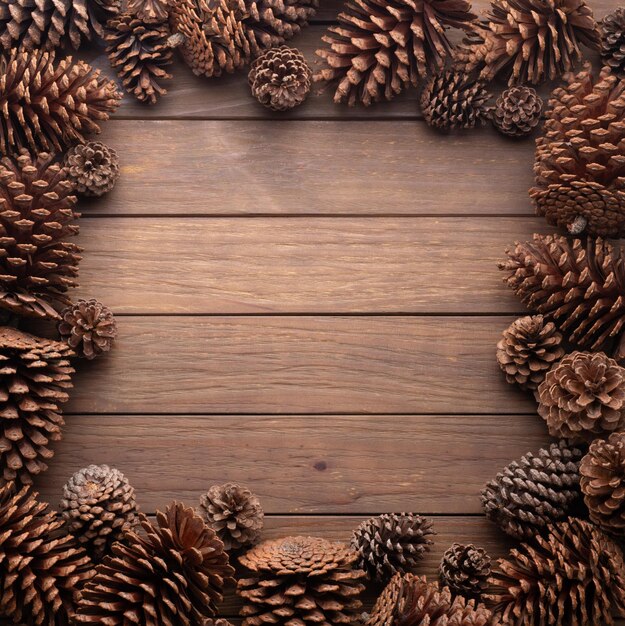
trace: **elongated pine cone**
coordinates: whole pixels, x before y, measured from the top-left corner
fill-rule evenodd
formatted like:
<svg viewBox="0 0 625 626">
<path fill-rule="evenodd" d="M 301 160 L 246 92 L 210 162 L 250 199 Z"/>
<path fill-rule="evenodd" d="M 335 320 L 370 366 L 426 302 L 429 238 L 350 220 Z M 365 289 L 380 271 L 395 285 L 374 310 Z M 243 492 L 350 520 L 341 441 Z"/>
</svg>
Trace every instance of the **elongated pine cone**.
<svg viewBox="0 0 625 626">
<path fill-rule="evenodd" d="M 423 0 L 419 2 L 408 0 L 348 0 L 338 18 L 339 26 L 331 26 L 322 38 L 328 47 L 317 50 L 316 54 L 323 60 L 325 66 L 315 73 L 314 80 L 334 89 L 334 101 L 352 106 L 360 103 L 366 106 L 385 100 L 390 100 L 410 86 L 416 86 L 419 79 L 425 77 L 426 73 L 440 71 L 452 54 L 452 46 L 447 37 L 446 30 L 451 27 L 469 30 L 476 16 L 471 11 L 471 3 L 465 0 Z"/>
<path fill-rule="evenodd" d="M 564 350 L 561 345 L 562 337 L 552 322 L 545 322 L 543 315 L 521 317 L 511 324 L 509 328 L 504 331 L 502 339 L 497 343 L 497 360 L 501 369 L 505 373 L 507 382 L 519 385 L 522 389 L 535 390 L 542 381 L 550 367 L 564 355 Z"/>
<path fill-rule="evenodd" d="M 59 407 L 69 399 L 68 390 L 72 387 L 71 376 L 74 372 L 69 361 L 72 351 L 66 344 L 34 336 L 13 328 L 1 327 L 0 332 L 0 361 L 2 365 L 0 372 L 0 459 L 4 480 L 28 484 L 32 482 L 32 477 L 47 469 L 46 461 L 54 455 L 48 444 L 61 439 L 61 428 L 64 423 Z"/>
<path fill-rule="evenodd" d="M 462 72 L 447 69 L 438 74 L 432 75 L 426 83 L 421 96 L 421 108 L 426 122 L 430 126 L 439 130 L 466 129 L 473 128 L 489 119 L 492 108 L 489 104 L 490 96 L 483 83 Z"/>
<path fill-rule="evenodd" d="M 248 488 L 232 483 L 227 483 L 223 485 L 214 485 L 200 499 L 199 513 L 216 532 L 219 538 L 223 541 L 226 550 L 237 549 L 243 546 L 252 545 L 258 541 L 264 524 L 264 513 L 258 498 Z"/>
<path fill-rule="evenodd" d="M 35 153 L 43 151 L 60 151 L 74 143 L 83 142 L 86 134 L 101 132 L 98 122 L 108 119 L 118 106 L 121 97 L 112 81 L 102 77 L 99 70 L 94 70 L 84 61 L 73 62 L 71 56 L 57 61 L 53 52 L 44 52 L 38 49 L 28 53 L 17 48 L 0 55 L 0 153 L 5 155 L 18 152 L 20 148 L 26 148 Z"/>
<path fill-rule="evenodd" d="M 449 587 L 453 594 L 459 595 L 469 598 L 479 599 L 487 585 L 487 581 L 491 573 L 491 559 L 485 550 L 472 544 L 466 545 L 455 543 L 444 553 L 440 564 L 439 573 L 440 582 L 443 587 Z"/>
<path fill-rule="evenodd" d="M 222 602 L 224 585 L 231 581 L 234 571 L 230 564 L 222 542 L 194 511 L 174 501 L 166 509 L 165 513 L 157 512 L 154 525 L 143 514 L 139 514 L 143 535 L 129 530 L 124 535 L 124 542 L 114 543 L 111 549 L 112 555 L 106 557 L 96 568 L 96 576 L 83 588 L 75 619 L 77 624 L 124 626 L 134 623 L 155 626 L 168 626 L 188 624 L 204 624 L 204 619 L 215 617 L 218 603 Z"/>
<path fill-rule="evenodd" d="M 252 94 L 261 104 L 275 111 L 285 111 L 302 104 L 310 92 L 312 73 L 304 57 L 297 49 L 286 46 L 276 47 L 263 53 L 252 63 L 248 78 Z"/>
<path fill-rule="evenodd" d="M 519 86 L 507 89 L 497 99 L 492 119 L 494 125 L 502 134 L 512 137 L 523 137 L 529 135 L 540 123 L 543 107 L 543 102 L 534 89 L 526 86 Z"/>
<path fill-rule="evenodd" d="M 262 542 L 240 557 L 240 561 L 250 572 L 238 580 L 237 593 L 243 600 L 244 604 L 240 614 L 244 617 L 243 626 L 261 626 L 268 623 L 291 625 L 315 623 L 322 624 L 351 624 L 357 620 L 358 612 L 362 605 L 359 596 L 364 587 L 362 581 L 365 573 L 353 567 L 358 556 L 344 544 L 330 541 L 321 538 L 296 536 Z"/>
<path fill-rule="evenodd" d="M 488 482 L 482 491 L 481 498 L 483 507 L 487 517 L 498 525 L 504 532 L 518 539 L 528 539 L 541 532 L 550 524 L 564 518 L 568 517 L 581 496 L 579 484 L 579 465 L 583 455 L 582 450 L 569 445 L 564 441 L 560 441 L 538 451 L 536 455 L 529 453 L 505 467 L 494 479 Z"/>
<path fill-rule="evenodd" d="M 90 360 L 110 350 L 117 335 L 117 325 L 112 311 L 106 306 L 94 299 L 86 300 L 81 299 L 75 304 L 68 307 L 62 311 L 58 327 L 61 337 L 78 355 Z"/>
<path fill-rule="evenodd" d="M 397 572 L 403 573 L 413 571 L 419 562 L 430 549 L 433 542 L 431 538 L 436 534 L 432 529 L 432 521 L 414 513 L 403 513 L 399 514 L 385 514 L 365 520 L 353 533 L 351 543 L 359 558 L 358 565 L 372 578 L 386 583 Z"/>
<path fill-rule="evenodd" d="M 112 190 L 119 176 L 119 159 L 115 150 L 100 142 L 91 141 L 71 147 L 66 154 L 65 165 L 68 179 L 73 183 L 76 193 L 89 197 L 99 197 Z"/>
<path fill-rule="evenodd" d="M 503 623 L 518 626 L 612 626 L 614 614 L 625 616 L 625 565 L 621 548 L 597 527 L 576 518 L 549 526 L 546 536 L 535 535 L 530 541 L 510 551 L 508 559 L 501 559 L 489 582 L 489 592 L 486 598 L 488 604 Z"/>
<path fill-rule="evenodd" d="M 110 549 L 112 543 L 120 538 L 123 532 L 133 528 L 138 522 L 138 509 L 133 488 L 123 474 L 118 470 L 105 465 L 91 465 L 76 472 L 63 487 L 63 497 L 60 504 L 60 511 L 69 531 L 95 560 L 100 560 Z"/>
<path fill-rule="evenodd" d="M 604 64 L 621 80 L 625 79 L 625 7 L 619 7 L 609 14 L 605 16 L 601 24 L 602 35 L 601 46 L 601 57 Z"/>
<path fill-rule="evenodd" d="M 158 23 L 167 21 L 171 4 L 170 0 L 127 0 L 127 12 L 135 16 L 144 23 Z"/>
<path fill-rule="evenodd" d="M 618 237 L 625 236 L 625 81 L 621 81 L 604 68 L 597 82 L 593 80 L 591 70 L 589 66 L 577 75 L 566 75 L 567 84 L 553 91 L 546 116 L 543 136 L 537 139 L 534 169 L 535 186 L 529 191 L 538 215 L 544 216 L 549 224 L 567 229 L 573 236 L 584 232 L 592 236 Z"/>
<path fill-rule="evenodd" d="M 67 626 L 72 616 L 74 604 L 77 600 L 81 586 L 94 574 L 92 564 L 87 554 L 63 528 L 63 521 L 57 513 L 48 510 L 48 505 L 37 501 L 37 494 L 26 487 L 16 492 L 12 483 L 0 488 L 0 616 L 15 624 Z"/>
<path fill-rule="evenodd" d="M 601 353 L 574 352 L 567 355 L 549 371 L 537 391 L 537 397 L 539 402 L 538 413 L 546 422 L 551 436 L 566 438 L 576 441 L 591 441 L 598 436 L 605 435 L 625 428 L 625 369 L 614 360 Z"/>
<path fill-rule="evenodd" d="M 507 250 L 508 260 L 499 264 L 499 268 L 506 272 L 505 282 L 529 309 L 544 316 L 546 320 L 553 321 L 570 343 L 579 348 L 592 351 L 605 350 L 618 359 L 625 357 L 624 333 L 625 321 L 625 254 L 622 248 L 600 239 L 572 240 L 559 236 L 536 234 L 531 242 L 516 243 L 514 248 Z"/>
</svg>

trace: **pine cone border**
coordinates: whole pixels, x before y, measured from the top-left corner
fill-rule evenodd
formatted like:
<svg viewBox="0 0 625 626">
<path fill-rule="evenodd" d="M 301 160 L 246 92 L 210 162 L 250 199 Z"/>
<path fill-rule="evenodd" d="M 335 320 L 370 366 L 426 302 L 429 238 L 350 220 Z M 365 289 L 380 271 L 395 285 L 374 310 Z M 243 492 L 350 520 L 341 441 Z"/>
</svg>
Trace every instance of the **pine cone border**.
<svg viewBox="0 0 625 626">
<path fill-rule="evenodd" d="M 516 138 L 524 137 L 532 133 L 540 122 L 543 109 L 543 102 L 534 89 L 526 86 L 510 87 L 502 93 L 497 100 L 492 118 L 493 124 L 498 131 L 505 135 Z"/>
<path fill-rule="evenodd" d="M 449 587 L 452 593 L 467 598 L 479 599 L 487 586 L 487 581 L 491 573 L 491 559 L 485 550 L 472 544 L 466 545 L 455 543 L 444 552 L 439 569 L 440 586 Z"/>
<path fill-rule="evenodd" d="M 71 147 L 65 155 L 65 166 L 68 179 L 73 183 L 76 193 L 89 197 L 99 197 L 112 190 L 119 176 L 119 159 L 116 151 L 100 142 L 91 141 Z"/>
<path fill-rule="evenodd" d="M 170 4 L 170 0 L 128 0 L 127 5 L 127 11 L 146 24 L 166 22 L 169 16 Z"/>
<path fill-rule="evenodd" d="M 76 354 L 85 358 L 91 360 L 110 350 L 117 335 L 117 326 L 114 315 L 110 309 L 95 299 L 85 300 L 80 299 L 75 304 L 68 307 L 62 311 L 58 329 L 62 339 L 74 350 Z"/>
<path fill-rule="evenodd" d="M 385 514 L 365 520 L 352 534 L 351 545 L 358 555 L 358 564 L 370 578 L 386 582 L 397 572 L 403 573 L 413 571 L 417 564 L 430 549 L 433 542 L 431 538 L 435 533 L 432 528 L 432 521 L 414 513 L 402 513 L 398 514 Z"/>
<path fill-rule="evenodd" d="M 605 17 L 601 23 L 602 30 L 601 49 L 601 57 L 604 64 L 621 80 L 625 79 L 625 7 L 619 7 Z"/>
<path fill-rule="evenodd" d="M 550 524 L 567 517 L 581 496 L 579 485 L 579 466 L 583 453 L 581 449 L 571 446 L 566 441 L 560 441 L 538 451 L 536 455 L 529 453 L 505 467 L 494 479 L 488 482 L 481 494 L 482 503 L 486 516 L 495 523 L 506 533 L 518 539 L 529 539 L 542 531 Z"/>
<path fill-rule="evenodd" d="M 286 46 L 281 46 L 277 48 L 272 48 L 263 53 L 252 63 L 248 78 L 252 94 L 261 104 L 275 111 L 286 111 L 302 104 L 309 94 L 311 87 L 312 72 L 304 57 L 297 49 Z"/>
</svg>

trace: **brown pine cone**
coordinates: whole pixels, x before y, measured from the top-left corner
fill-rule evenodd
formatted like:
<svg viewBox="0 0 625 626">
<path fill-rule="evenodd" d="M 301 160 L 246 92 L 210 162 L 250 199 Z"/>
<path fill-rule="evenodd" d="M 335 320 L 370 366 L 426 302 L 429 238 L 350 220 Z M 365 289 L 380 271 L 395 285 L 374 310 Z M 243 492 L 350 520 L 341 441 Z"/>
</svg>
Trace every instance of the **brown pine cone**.
<svg viewBox="0 0 625 626">
<path fill-rule="evenodd" d="M 518 385 L 524 390 L 535 390 L 544 378 L 548 369 L 565 354 L 561 345 L 562 337 L 552 322 L 545 322 L 542 315 L 522 317 L 513 322 L 503 334 L 503 338 L 497 343 L 497 360 L 501 369 L 505 373 L 507 382 Z"/>
<path fill-rule="evenodd" d="M 489 582 L 490 586 L 486 601 L 503 623 L 518 626 L 610 626 L 614 623 L 613 614 L 625 616 L 625 565 L 621 548 L 597 527 L 577 518 L 551 525 L 546 536 L 535 535 L 530 542 L 521 544 L 511 551 L 508 559 L 501 559 Z"/>
<path fill-rule="evenodd" d="M 215 618 L 217 619 L 208 618 L 203 621 L 201 626 L 234 626 L 231 622 L 223 618 Z"/>
<path fill-rule="evenodd" d="M 413 513 L 403 513 L 399 514 L 385 514 L 365 520 L 352 534 L 351 546 L 359 556 L 358 566 L 366 572 L 369 577 L 386 583 L 397 572 L 403 573 L 413 571 L 418 563 L 430 549 L 433 543 L 431 536 L 436 534 L 432 529 L 432 521 Z"/>
<path fill-rule="evenodd" d="M 513 137 L 523 137 L 529 135 L 540 122 L 543 108 L 543 101 L 532 87 L 521 86 L 508 88 L 497 99 L 492 119 L 494 125 L 502 134 Z"/>
<path fill-rule="evenodd" d="M 472 544 L 466 545 L 455 543 L 443 554 L 439 569 L 440 584 L 444 587 L 449 587 L 452 593 L 469 598 L 479 599 L 487 584 L 487 580 L 491 573 L 491 558 L 484 549 L 479 548 Z"/>
<path fill-rule="evenodd" d="M 72 182 L 77 193 L 88 197 L 99 197 L 112 190 L 119 176 L 119 159 L 115 150 L 100 142 L 92 141 L 74 146 L 66 153 L 65 164 L 68 179 Z"/>
<path fill-rule="evenodd" d="M 552 367 L 539 387 L 537 393 L 539 403 L 538 412 L 546 422 L 551 436 L 566 438 L 576 442 L 591 441 L 601 435 L 605 435 L 625 428 L 625 369 L 614 360 L 602 353 L 572 352 Z"/>
<path fill-rule="evenodd" d="M 243 546 L 252 545 L 258 541 L 264 524 L 264 513 L 259 500 L 248 488 L 232 483 L 227 483 L 223 485 L 214 485 L 200 499 L 199 515 L 216 531 L 219 538 L 223 541 L 226 550 L 237 549 Z"/>
<path fill-rule="evenodd" d="M 62 311 L 58 329 L 62 339 L 80 356 L 90 360 L 110 350 L 117 335 L 117 325 L 112 311 L 106 306 L 94 299 L 88 300 L 81 299 L 75 304 L 68 307 Z"/>
<path fill-rule="evenodd" d="M 538 451 L 536 455 L 529 453 L 505 467 L 495 478 L 487 483 L 481 494 L 482 503 L 486 516 L 500 527 L 504 532 L 518 539 L 528 539 L 543 531 L 548 525 L 570 515 L 581 495 L 579 485 L 579 466 L 583 453 L 581 449 L 571 446 L 566 441 L 560 441 Z"/>
<path fill-rule="evenodd" d="M 60 511 L 69 531 L 88 552 L 94 560 L 99 560 L 108 553 L 113 542 L 118 540 L 124 532 L 134 527 L 138 522 L 138 509 L 133 488 L 121 472 L 106 465 L 91 465 L 76 472 L 63 487 L 63 498 L 60 504 Z"/>
<path fill-rule="evenodd" d="M 313 537 L 286 537 L 280 539 L 261 542 L 240 558 L 240 562 L 250 571 L 249 577 L 238 579 L 237 594 L 243 599 L 244 605 L 240 614 L 244 617 L 243 626 L 261 626 L 265 624 L 350 624 L 358 620 L 358 611 L 362 605 L 359 596 L 364 587 L 361 582 L 365 573 L 352 567 L 358 556 L 344 544 Z"/>
<path fill-rule="evenodd" d="M 159 23 L 167 21 L 169 13 L 170 5 L 169 0 L 127 0 L 127 12 L 135 16 L 144 23 Z"/>
<path fill-rule="evenodd" d="M 601 43 L 601 57 L 604 64 L 621 80 L 625 79 L 625 7 L 619 7 L 605 17 L 601 23 L 602 36 Z"/>
<path fill-rule="evenodd" d="M 286 46 L 282 46 L 267 50 L 252 63 L 248 78 L 252 94 L 261 104 L 275 111 L 286 111 L 303 103 L 310 92 L 312 73 L 304 57 L 297 49 Z"/>
</svg>

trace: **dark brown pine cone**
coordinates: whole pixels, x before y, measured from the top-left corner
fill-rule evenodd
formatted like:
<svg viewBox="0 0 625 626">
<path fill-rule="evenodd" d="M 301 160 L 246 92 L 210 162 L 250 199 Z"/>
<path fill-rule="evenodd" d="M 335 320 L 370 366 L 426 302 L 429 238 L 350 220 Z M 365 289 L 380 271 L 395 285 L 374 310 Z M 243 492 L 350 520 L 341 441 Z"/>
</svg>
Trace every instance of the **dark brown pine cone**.
<svg viewBox="0 0 625 626">
<path fill-rule="evenodd" d="M 487 580 L 491 573 L 491 559 L 484 549 L 479 548 L 472 544 L 466 545 L 455 543 L 443 554 L 439 570 L 440 583 L 444 587 L 449 587 L 453 594 L 459 595 L 469 598 L 479 599 L 487 584 Z"/>
<path fill-rule="evenodd" d="M 560 441 L 538 451 L 536 455 L 529 453 L 505 467 L 494 479 L 488 482 L 482 492 L 481 499 L 486 516 L 494 522 L 506 533 L 519 539 L 530 538 L 541 532 L 551 523 L 569 516 L 581 495 L 579 485 L 579 465 L 583 454 L 582 450 L 569 445 L 564 441 Z"/>
<path fill-rule="evenodd" d="M 80 300 L 75 304 L 68 307 L 62 311 L 58 329 L 62 339 L 80 356 L 91 360 L 110 350 L 117 335 L 117 325 L 112 311 L 106 306 L 94 299 L 88 300 Z"/>
<path fill-rule="evenodd" d="M 170 7 L 170 0 L 127 0 L 127 11 L 145 23 L 159 23 L 167 21 Z"/>
<path fill-rule="evenodd" d="M 275 111 L 286 111 L 303 103 L 309 94 L 311 87 L 312 73 L 304 57 L 297 49 L 286 46 L 282 46 L 267 50 L 252 63 L 248 78 L 252 94 L 261 104 Z"/>
<path fill-rule="evenodd" d="M 431 537 L 436 534 L 432 529 L 432 521 L 414 513 L 403 513 L 399 514 L 385 514 L 365 520 L 353 533 L 351 543 L 359 558 L 358 565 L 371 578 L 386 582 L 397 572 L 403 573 L 413 571 L 433 543 Z"/>
<path fill-rule="evenodd" d="M 119 159 L 115 150 L 100 142 L 93 141 L 76 145 L 66 153 L 65 164 L 68 179 L 72 182 L 77 193 L 85 196 L 98 197 L 112 190 L 119 176 Z"/>
<path fill-rule="evenodd" d="M 497 100 L 492 119 L 494 125 L 502 134 L 514 137 L 523 137 L 529 135 L 540 122 L 543 108 L 543 102 L 534 89 L 526 86 L 510 87 L 502 93 Z"/>
<path fill-rule="evenodd" d="M 625 428 L 625 369 L 614 360 L 601 353 L 574 352 L 567 355 L 549 371 L 537 391 L 537 395 L 539 403 L 538 412 L 545 420 L 552 436 L 566 438 L 576 441 L 591 441 L 598 436 L 607 434 Z"/>
<path fill-rule="evenodd" d="M 625 7 L 619 7 L 605 17 L 601 23 L 602 30 L 601 53 L 601 57 L 604 64 L 620 79 L 625 79 Z"/>
</svg>

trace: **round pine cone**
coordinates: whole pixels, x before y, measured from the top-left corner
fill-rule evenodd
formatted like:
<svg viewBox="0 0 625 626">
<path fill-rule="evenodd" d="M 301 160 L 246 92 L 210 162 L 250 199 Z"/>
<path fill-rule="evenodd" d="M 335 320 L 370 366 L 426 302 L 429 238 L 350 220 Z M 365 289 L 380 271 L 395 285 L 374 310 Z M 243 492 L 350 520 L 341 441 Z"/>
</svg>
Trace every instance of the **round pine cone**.
<svg viewBox="0 0 625 626">
<path fill-rule="evenodd" d="M 116 151 L 100 142 L 93 141 L 75 146 L 68 151 L 65 160 L 65 165 L 68 179 L 73 183 L 76 192 L 85 196 L 98 197 L 110 191 L 114 186 L 119 176 L 119 161 Z"/>
<path fill-rule="evenodd" d="M 302 104 L 307 97 L 311 88 L 312 72 L 303 55 L 297 49 L 281 46 L 267 50 L 252 63 L 248 78 L 253 96 L 263 105 L 275 111 L 285 111 Z"/>
<path fill-rule="evenodd" d="M 500 367 L 505 374 L 507 382 L 519 385 L 522 389 L 535 390 L 544 378 L 548 369 L 563 356 L 564 350 L 561 345 L 562 337 L 552 322 L 545 323 L 543 315 L 534 315 L 517 319 L 509 328 L 504 331 L 503 337 L 497 345 L 497 359 Z"/>
<path fill-rule="evenodd" d="M 604 64 L 620 79 L 625 79 L 625 7 L 620 7 L 606 16 L 601 23 L 602 30 L 601 53 L 601 57 Z"/>
<path fill-rule="evenodd" d="M 451 588 L 452 593 L 469 598 L 479 598 L 486 587 L 487 580 L 491 572 L 491 559 L 484 549 L 476 547 L 472 544 L 464 545 L 455 542 L 443 555 L 439 570 L 440 581 L 442 586 Z"/>
<path fill-rule="evenodd" d="M 255 544 L 258 540 L 264 524 L 264 513 L 259 500 L 248 488 L 232 483 L 227 483 L 223 485 L 214 485 L 200 499 L 199 513 L 216 532 L 219 537 L 224 543 L 226 550 L 237 549 L 243 546 Z"/>
<path fill-rule="evenodd" d="M 625 369 L 602 352 L 596 353 L 576 352 L 567 355 L 550 369 L 537 391 L 537 395 L 539 403 L 538 412 L 546 422 L 551 435 L 555 437 L 568 438 L 575 441 L 591 441 L 599 435 L 604 435 L 625 428 Z"/>
<path fill-rule="evenodd" d="M 117 328 L 114 316 L 110 309 L 96 300 L 80 300 L 75 304 L 68 307 L 62 311 L 58 330 L 63 340 L 79 355 L 91 360 L 110 350 L 117 334 Z"/>
<path fill-rule="evenodd" d="M 97 561 L 108 552 L 113 542 L 119 539 L 123 532 L 134 527 L 138 522 L 137 513 L 138 509 L 133 488 L 121 472 L 106 465 L 91 465 L 76 472 L 63 487 L 63 498 L 60 504 L 60 511 L 68 529 Z"/>
<path fill-rule="evenodd" d="M 400 514 L 385 514 L 365 520 L 352 534 L 351 546 L 359 556 L 359 566 L 371 578 L 386 582 L 397 572 L 403 573 L 413 571 L 433 543 L 431 536 L 436 534 L 432 529 L 432 521 L 414 513 L 402 513 Z"/>
<path fill-rule="evenodd" d="M 502 134 L 514 137 L 521 137 L 529 135 L 540 122 L 543 106 L 543 102 L 534 89 L 526 86 L 508 88 L 497 99 L 492 119 L 494 125 Z"/>
</svg>

